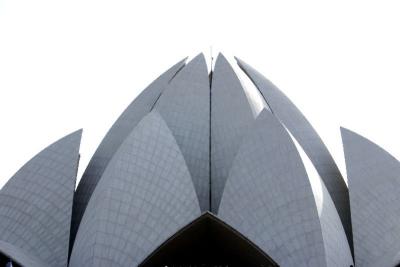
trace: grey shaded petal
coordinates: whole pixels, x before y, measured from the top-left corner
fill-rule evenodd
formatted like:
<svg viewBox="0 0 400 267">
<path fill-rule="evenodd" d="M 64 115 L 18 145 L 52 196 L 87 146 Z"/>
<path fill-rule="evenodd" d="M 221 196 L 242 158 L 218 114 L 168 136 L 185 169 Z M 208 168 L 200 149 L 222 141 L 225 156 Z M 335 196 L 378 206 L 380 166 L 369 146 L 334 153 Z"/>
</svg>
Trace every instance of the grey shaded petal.
<svg viewBox="0 0 400 267">
<path fill-rule="evenodd" d="M 288 133 L 275 117 L 268 110 L 263 110 L 259 115 L 243 141 L 235 158 L 225 187 L 220 206 L 218 216 L 264 250 L 269 255 L 281 266 L 327 266 L 321 227 L 312 189 L 303 164 L 297 150 Z"/>
<path fill-rule="evenodd" d="M 80 181 L 76 191 L 73 207 L 73 216 L 71 232 L 71 246 L 73 245 L 78 227 L 90 198 L 96 186 L 109 162 L 117 150 L 125 139 L 144 116 L 150 112 L 163 90 L 168 83 L 185 64 L 186 58 L 174 65 L 149 85 L 125 110 L 120 116 L 108 132 L 97 149 L 90 161 Z"/>
<path fill-rule="evenodd" d="M 178 230 L 200 215 L 200 208 L 194 187 L 184 159 L 178 146 L 171 132 L 159 114 L 154 111 L 145 116 L 125 140 L 110 162 L 93 194 L 82 220 L 71 255 L 70 267 L 91 266 L 136 266 L 155 249 Z"/>
<path fill-rule="evenodd" d="M 353 231 L 355 264 L 360 267 L 371 266 L 377 266 L 384 267 L 395 266 L 399 263 L 400 241 L 400 214 L 399 210 L 400 196 L 400 163 L 387 152 L 375 144 L 363 137 L 342 127 L 341 129 L 349 187 Z"/>
<path fill-rule="evenodd" d="M 237 59 L 238 64 L 254 83 L 260 91 L 272 112 L 289 131 L 302 147 L 314 165 L 318 172 L 331 196 L 340 217 L 350 245 L 352 248 L 352 237 L 348 188 L 333 158 L 316 131 L 297 107 L 292 103 L 290 99 L 273 84 L 260 73 L 240 59 Z"/>
<path fill-rule="evenodd" d="M 73 198 L 75 187 L 79 156 L 79 149 L 82 131 L 79 130 L 57 141 L 39 153 L 28 162 L 10 179 L 0 192 L 0 240 L 10 244 L 32 255 L 50 266 L 58 267 L 66 267 L 68 262 L 68 252 Z"/>
<path fill-rule="evenodd" d="M 229 63 L 223 55 L 219 54 L 212 77 L 211 98 L 211 196 L 211 212 L 217 213 L 220 201 L 232 162 L 238 150 L 244 136 L 254 119 L 249 103 L 239 80 Z"/>
<path fill-rule="evenodd" d="M 209 210 L 209 201 L 210 184 L 209 169 L 210 161 L 209 156 L 210 124 L 210 87 L 207 66 L 203 54 L 201 54 L 196 57 L 183 68 L 169 84 L 163 92 L 155 106 L 157 110 L 164 119 L 174 136 L 184 157 L 192 178 L 199 200 L 200 206 L 202 211 Z"/>
</svg>

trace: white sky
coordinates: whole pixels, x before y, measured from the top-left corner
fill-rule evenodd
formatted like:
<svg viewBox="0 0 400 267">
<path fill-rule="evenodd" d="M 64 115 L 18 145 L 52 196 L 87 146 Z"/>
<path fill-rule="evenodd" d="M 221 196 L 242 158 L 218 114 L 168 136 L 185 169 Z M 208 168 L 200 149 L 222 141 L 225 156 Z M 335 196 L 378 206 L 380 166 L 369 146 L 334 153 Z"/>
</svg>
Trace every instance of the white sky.
<svg viewBox="0 0 400 267">
<path fill-rule="evenodd" d="M 400 159 L 400 127 L 398 122 L 400 87 L 400 3 L 396 1 L 272 1 L 170 1 L 73 1 L 38 0 L 34 1 L 0 0 L 0 186 L 6 182 L 25 162 L 50 143 L 79 128 L 84 128 L 81 152 L 80 175 L 106 132 L 119 115 L 141 90 L 171 65 L 186 56 L 193 56 L 202 51 L 209 57 L 209 47 L 213 46 L 214 55 L 221 51 L 228 57 L 235 55 L 257 68 L 290 97 L 312 123 L 327 145 L 343 172 L 344 164 L 339 128 L 340 124 L 378 143 Z"/>
</svg>

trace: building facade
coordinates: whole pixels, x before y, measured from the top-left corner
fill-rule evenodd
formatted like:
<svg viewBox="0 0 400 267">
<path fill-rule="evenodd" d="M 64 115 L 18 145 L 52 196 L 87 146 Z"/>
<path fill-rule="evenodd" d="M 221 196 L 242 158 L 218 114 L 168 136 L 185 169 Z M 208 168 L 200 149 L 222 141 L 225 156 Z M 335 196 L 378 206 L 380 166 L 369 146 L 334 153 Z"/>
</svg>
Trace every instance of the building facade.
<svg viewBox="0 0 400 267">
<path fill-rule="evenodd" d="M 177 63 L 155 80 L 129 105 L 112 126 L 95 152 L 80 181 L 76 187 L 81 130 L 70 134 L 49 146 L 33 158 L 16 173 L 0 191 L 0 265 L 43 267 L 117 266 L 121 267 L 136 266 L 280 266 L 329 267 L 370 266 L 393 267 L 400 263 L 400 165 L 398 161 L 370 141 L 346 129 L 341 129 L 346 162 L 348 186 L 328 150 L 315 130 L 300 111 L 280 90 L 261 74 L 242 60 L 236 58 L 236 70 L 221 53 L 210 72 L 202 53 L 186 64 L 186 59 Z M 253 103 L 242 84 L 238 70 L 252 81 L 264 105 L 260 112 L 254 113 L 251 108 Z M 305 165 L 306 161 L 311 163 L 313 174 Z"/>
</svg>

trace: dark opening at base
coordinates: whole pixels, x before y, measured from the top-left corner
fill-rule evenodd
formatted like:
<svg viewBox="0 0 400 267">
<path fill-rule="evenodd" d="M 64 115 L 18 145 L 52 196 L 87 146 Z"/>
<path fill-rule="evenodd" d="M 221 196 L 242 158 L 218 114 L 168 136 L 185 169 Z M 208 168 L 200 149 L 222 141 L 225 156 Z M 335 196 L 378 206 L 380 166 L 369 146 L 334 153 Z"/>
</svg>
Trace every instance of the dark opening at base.
<svg viewBox="0 0 400 267">
<path fill-rule="evenodd" d="M 10 263 L 10 259 L 9 257 L 5 255 L 0 252 L 0 267 L 7 267 L 11 265 L 6 265 Z M 10 266 L 15 267 L 20 267 L 22 266 L 13 261 L 11 261 L 12 265 Z"/>
<path fill-rule="evenodd" d="M 261 267 L 278 266 L 272 259 L 242 235 L 210 213 L 206 213 L 184 228 L 168 240 L 146 259 L 139 267 L 233 267 Z"/>
</svg>

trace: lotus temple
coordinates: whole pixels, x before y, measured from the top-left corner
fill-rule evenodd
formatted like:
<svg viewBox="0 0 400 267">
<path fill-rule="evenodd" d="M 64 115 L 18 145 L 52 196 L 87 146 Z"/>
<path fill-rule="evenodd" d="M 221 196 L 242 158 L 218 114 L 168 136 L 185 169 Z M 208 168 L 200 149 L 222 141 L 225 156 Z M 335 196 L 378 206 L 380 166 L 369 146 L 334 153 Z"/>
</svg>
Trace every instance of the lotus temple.
<svg viewBox="0 0 400 267">
<path fill-rule="evenodd" d="M 396 267 L 400 262 L 400 163 L 383 149 L 355 132 L 341 128 L 347 178 L 342 175 L 333 158 L 314 128 L 286 95 L 254 68 L 238 58 L 231 64 L 222 54 L 218 55 L 213 68 L 209 70 L 204 55 L 200 54 L 192 59 L 178 62 L 151 83 L 124 111 L 105 135 L 76 185 L 82 129 L 69 134 L 45 148 L 18 170 L 0 190 L 0 266 L 53 267 L 229 267 L 235 266 L 258 267 L 276 266 L 287 267 Z M 253 101 L 237 72 L 248 78 L 262 101 L 262 108 L 255 113 Z"/>
</svg>

